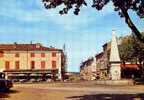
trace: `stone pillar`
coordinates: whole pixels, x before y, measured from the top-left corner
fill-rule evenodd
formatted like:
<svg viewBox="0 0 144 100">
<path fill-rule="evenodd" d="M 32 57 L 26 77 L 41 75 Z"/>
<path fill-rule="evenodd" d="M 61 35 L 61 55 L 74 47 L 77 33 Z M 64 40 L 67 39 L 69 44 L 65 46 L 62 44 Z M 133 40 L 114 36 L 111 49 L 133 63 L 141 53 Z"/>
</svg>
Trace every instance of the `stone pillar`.
<svg viewBox="0 0 144 100">
<path fill-rule="evenodd" d="M 111 79 L 114 80 L 120 80 L 121 78 L 121 69 L 120 65 L 121 63 L 119 55 L 118 47 L 116 37 L 115 31 L 113 29 L 112 34 L 111 48 L 110 55 L 110 65 L 111 63 L 110 71 Z"/>
</svg>

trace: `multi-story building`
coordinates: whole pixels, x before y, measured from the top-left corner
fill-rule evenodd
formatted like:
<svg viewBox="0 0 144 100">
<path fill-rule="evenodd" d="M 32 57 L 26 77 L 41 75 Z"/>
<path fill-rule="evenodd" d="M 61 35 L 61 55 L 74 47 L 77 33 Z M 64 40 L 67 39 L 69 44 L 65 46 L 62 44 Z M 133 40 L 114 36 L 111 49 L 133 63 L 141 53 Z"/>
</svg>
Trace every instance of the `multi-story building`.
<svg viewBox="0 0 144 100">
<path fill-rule="evenodd" d="M 80 66 L 80 75 L 82 79 L 87 80 L 95 80 L 96 78 L 96 60 L 94 56 L 93 58 L 91 58 L 83 62 L 82 63 Z"/>
<path fill-rule="evenodd" d="M 105 55 L 104 52 L 102 52 L 96 55 L 96 66 L 97 70 L 96 74 L 97 72 L 97 77 L 99 77 L 99 79 L 104 79 L 107 73 L 107 67 L 105 65 L 105 61 L 104 63 L 105 59 Z"/>
<path fill-rule="evenodd" d="M 32 79 L 30 78 L 39 79 L 57 79 L 62 79 L 64 72 L 63 72 L 65 65 L 64 67 L 65 59 L 64 54 L 62 49 L 58 49 L 51 47 L 46 47 L 40 44 L 41 43 L 33 44 L 19 44 L 16 43 L 12 44 L 0 44 L 0 68 L 1 72 L 4 72 L 7 78 L 10 79 Z"/>
</svg>

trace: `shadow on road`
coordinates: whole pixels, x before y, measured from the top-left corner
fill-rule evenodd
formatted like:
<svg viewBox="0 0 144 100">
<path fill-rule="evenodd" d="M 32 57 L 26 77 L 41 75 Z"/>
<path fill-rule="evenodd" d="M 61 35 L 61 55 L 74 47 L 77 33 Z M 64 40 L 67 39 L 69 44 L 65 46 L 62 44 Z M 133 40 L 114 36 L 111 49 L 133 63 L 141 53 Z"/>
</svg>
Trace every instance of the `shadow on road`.
<svg viewBox="0 0 144 100">
<path fill-rule="evenodd" d="M 19 91 L 14 90 L 10 90 L 6 92 L 0 92 L 0 98 L 9 98 L 10 96 L 10 94 L 18 93 Z"/>
<path fill-rule="evenodd" d="M 82 100 L 144 100 L 144 94 L 95 94 L 91 95 L 87 95 L 77 96 L 67 97 L 67 99 Z"/>
</svg>

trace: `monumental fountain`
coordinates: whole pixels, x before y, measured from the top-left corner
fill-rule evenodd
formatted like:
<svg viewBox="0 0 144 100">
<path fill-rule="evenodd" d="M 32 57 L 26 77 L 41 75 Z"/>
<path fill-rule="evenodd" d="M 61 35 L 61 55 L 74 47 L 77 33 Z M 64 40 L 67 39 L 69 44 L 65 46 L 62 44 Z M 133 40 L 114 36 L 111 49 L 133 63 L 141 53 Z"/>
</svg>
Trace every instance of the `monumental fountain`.
<svg viewBox="0 0 144 100">
<path fill-rule="evenodd" d="M 109 77 L 108 75 L 109 79 L 107 80 L 103 80 L 97 81 L 97 84 L 108 85 L 133 85 L 133 80 L 122 79 L 121 76 L 121 62 L 119 54 L 118 45 L 116 36 L 116 32 L 114 29 L 112 32 L 111 47 L 110 54 L 110 58 L 109 60 L 110 64 Z"/>
<path fill-rule="evenodd" d="M 112 32 L 112 35 L 111 45 L 110 56 L 110 61 L 109 59 L 110 65 L 110 74 L 111 80 L 120 80 L 121 78 L 121 69 L 120 65 L 121 63 L 119 53 L 117 41 L 116 37 L 116 33 L 114 29 Z"/>
</svg>

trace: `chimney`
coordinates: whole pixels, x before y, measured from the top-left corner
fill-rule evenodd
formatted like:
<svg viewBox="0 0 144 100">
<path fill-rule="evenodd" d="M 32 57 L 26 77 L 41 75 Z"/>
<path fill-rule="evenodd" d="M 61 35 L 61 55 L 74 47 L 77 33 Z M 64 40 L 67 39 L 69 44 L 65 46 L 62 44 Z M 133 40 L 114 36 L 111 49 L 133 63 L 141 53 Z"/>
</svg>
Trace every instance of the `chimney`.
<svg viewBox="0 0 144 100">
<path fill-rule="evenodd" d="M 36 48 L 40 48 L 41 46 L 41 44 L 40 43 L 36 43 Z"/>
</svg>

